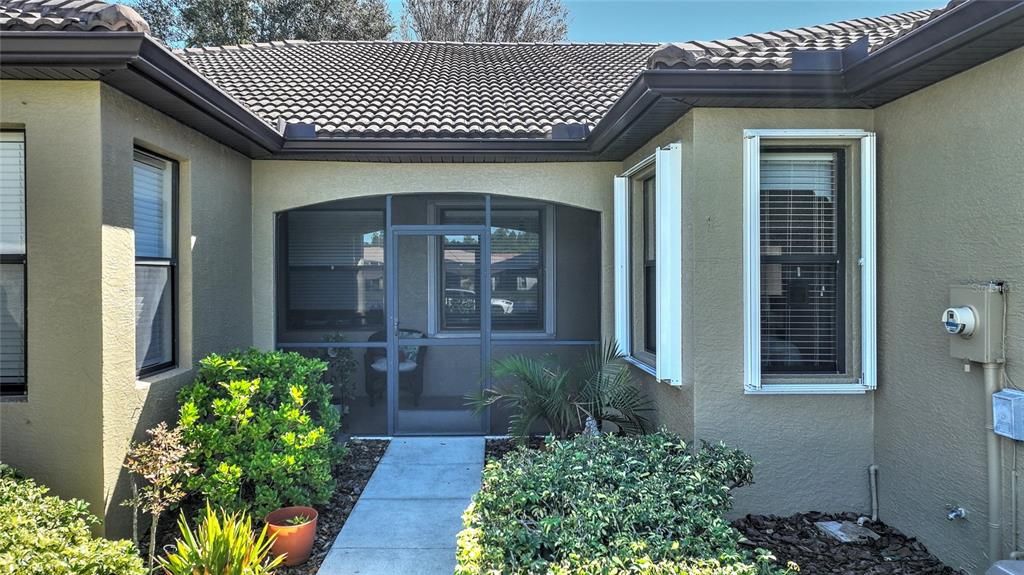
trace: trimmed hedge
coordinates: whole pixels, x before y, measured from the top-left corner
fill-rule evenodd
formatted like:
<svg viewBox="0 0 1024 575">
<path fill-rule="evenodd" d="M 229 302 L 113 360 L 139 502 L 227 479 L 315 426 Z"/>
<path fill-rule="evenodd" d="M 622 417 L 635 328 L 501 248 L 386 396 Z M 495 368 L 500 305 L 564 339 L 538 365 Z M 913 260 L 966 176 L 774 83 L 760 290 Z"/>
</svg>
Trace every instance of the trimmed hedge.
<svg viewBox="0 0 1024 575">
<path fill-rule="evenodd" d="M 0 575 L 143 575 L 146 571 L 135 547 L 128 541 L 114 541 L 93 537 L 89 528 L 99 521 L 88 512 L 88 505 L 82 500 L 67 500 L 47 495 L 49 490 L 29 479 L 19 479 L 5 466 L 0 466 Z"/>
<path fill-rule="evenodd" d="M 486 466 L 482 486 L 464 515 L 464 528 L 458 539 L 458 575 L 547 573 L 553 575 L 632 573 L 650 575 L 764 575 L 787 572 L 773 569 L 771 557 L 762 551 L 753 560 L 739 545 L 739 535 L 722 516 L 731 507 L 730 489 L 752 482 L 752 461 L 739 451 L 711 444 L 694 453 L 680 438 L 664 432 L 640 437 L 580 436 L 573 440 L 550 442 L 544 451 L 517 450 Z"/>
<path fill-rule="evenodd" d="M 213 354 L 201 360 L 197 380 L 179 393 L 179 422 L 185 441 L 192 446 L 188 459 L 200 471 L 188 479 L 187 490 L 203 495 L 213 506 L 232 511 L 250 511 L 259 517 L 278 507 L 292 505 L 316 505 L 326 503 L 335 490 L 332 468 L 345 451 L 333 441 L 341 420 L 331 401 L 332 389 L 321 380 L 327 366 L 323 361 L 293 353 L 275 351 L 267 352 L 251 349 L 222 356 Z"/>
</svg>

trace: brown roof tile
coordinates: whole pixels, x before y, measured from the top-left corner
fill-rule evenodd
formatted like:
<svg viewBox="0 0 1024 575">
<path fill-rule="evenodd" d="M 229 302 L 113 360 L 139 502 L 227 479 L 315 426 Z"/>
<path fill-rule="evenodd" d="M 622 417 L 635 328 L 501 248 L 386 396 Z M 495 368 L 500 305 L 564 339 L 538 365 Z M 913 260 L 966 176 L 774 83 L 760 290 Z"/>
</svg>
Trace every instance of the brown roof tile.
<svg viewBox="0 0 1024 575">
<path fill-rule="evenodd" d="M 177 52 L 189 64 L 271 124 L 283 121 L 314 123 L 320 136 L 395 136 L 517 138 L 543 138 L 554 123 L 596 124 L 643 68 L 654 44 L 517 44 L 417 42 L 294 42 L 269 46 L 193 49 Z"/>
</svg>

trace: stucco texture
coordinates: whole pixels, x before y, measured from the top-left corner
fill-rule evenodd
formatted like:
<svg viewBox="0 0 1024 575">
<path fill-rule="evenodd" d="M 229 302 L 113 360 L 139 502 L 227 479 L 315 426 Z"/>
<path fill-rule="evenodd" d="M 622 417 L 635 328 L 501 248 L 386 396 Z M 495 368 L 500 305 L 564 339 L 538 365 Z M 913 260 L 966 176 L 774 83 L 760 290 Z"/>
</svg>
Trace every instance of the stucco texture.
<svg viewBox="0 0 1024 575">
<path fill-rule="evenodd" d="M 950 285 L 977 281 L 1000 280 L 1008 282 L 1007 371 L 1018 385 L 1024 384 L 1024 371 L 1019 367 L 1024 353 L 1024 305 L 1019 294 L 1024 280 L 1024 108 L 1024 50 L 1018 50 L 876 110 L 876 126 L 879 136 L 879 388 L 876 394 L 875 454 L 880 468 L 881 518 L 915 535 L 949 565 L 979 574 L 985 570 L 986 504 L 985 410 L 989 404 L 984 396 L 980 366 L 965 374 L 960 361 L 949 357 L 948 337 L 939 325 L 938 316 L 948 305 Z M 969 512 L 965 521 L 946 521 L 946 505 L 961 506 Z M 1005 499 L 1003 521 L 1007 552 L 1014 550 L 1010 541 L 1010 500 Z M 1013 442 L 1006 441 L 1002 449 L 1007 463 L 1004 475 L 1009 481 Z"/>
<path fill-rule="evenodd" d="M 619 163 L 411 164 L 279 161 L 254 161 L 253 166 L 253 316 L 255 345 L 268 349 L 274 347 L 274 213 L 335 200 L 391 194 L 398 196 L 413 194 L 488 194 L 546 201 L 591 210 L 600 214 L 601 229 L 611 230 L 611 181 L 619 167 Z M 602 235 L 601 256 L 601 326 L 608 336 L 612 322 L 612 249 L 610 232 Z"/>
<path fill-rule="evenodd" d="M 755 459 L 755 485 L 736 491 L 735 514 L 764 513 L 785 514 L 813 509 L 866 511 L 870 505 L 867 468 L 872 462 L 872 397 L 868 395 L 749 396 L 743 392 L 742 130 L 756 128 L 836 128 L 873 129 L 872 111 L 856 110 L 695 109 L 624 162 L 624 169 L 653 152 L 653 148 L 675 140 L 683 142 L 683 189 L 684 385 L 678 390 L 650 381 L 650 388 L 658 402 L 658 422 L 684 434 L 690 429 L 696 441 L 721 441 L 744 450 Z"/>
<path fill-rule="evenodd" d="M 0 402 L 0 459 L 63 495 L 89 500 L 93 511 L 102 515 L 104 497 L 102 423 L 104 378 L 101 359 L 104 314 L 101 297 L 102 259 L 101 100 L 99 83 L 82 82 L 40 82 L 0 80 L 0 121 L 4 127 L 26 130 L 26 177 L 28 397 Z"/>
<path fill-rule="evenodd" d="M 103 186 L 103 298 L 104 302 L 103 391 L 103 477 L 108 531 L 121 535 L 127 531 L 129 516 L 119 505 L 128 494 L 128 477 L 121 467 L 128 441 L 144 439 L 144 430 L 163 420 L 173 423 L 176 419 L 176 391 L 192 379 L 194 362 L 210 353 L 246 347 L 252 344 L 251 301 L 251 168 L 249 159 L 111 88 L 102 87 Z M 180 176 L 178 206 L 178 368 L 137 381 L 135 376 L 134 313 L 134 235 L 132 231 L 132 164 L 135 145 L 179 161 Z"/>
<path fill-rule="evenodd" d="M 144 430 L 162 420 L 175 421 L 175 392 L 191 378 L 193 361 L 207 353 L 252 345 L 250 160 L 98 82 L 38 82 L 5 80 L 0 83 L 2 126 L 26 130 L 28 305 L 28 396 L 0 403 L 0 458 L 63 496 L 86 499 L 96 515 L 107 518 L 98 531 L 114 536 L 128 535 L 129 513 L 119 505 L 127 495 L 127 474 L 120 468 L 130 440 L 144 439 Z M 135 309 L 132 174 L 133 147 L 138 145 L 180 161 L 178 268 L 178 368 L 137 382 L 135 374 Z"/>
</svg>

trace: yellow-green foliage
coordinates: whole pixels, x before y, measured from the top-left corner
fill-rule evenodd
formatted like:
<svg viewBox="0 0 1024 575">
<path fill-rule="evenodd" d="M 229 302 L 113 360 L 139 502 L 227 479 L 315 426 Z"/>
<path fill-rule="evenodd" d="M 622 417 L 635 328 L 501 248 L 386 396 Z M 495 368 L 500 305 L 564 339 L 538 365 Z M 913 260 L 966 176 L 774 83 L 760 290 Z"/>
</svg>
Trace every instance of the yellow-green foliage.
<svg viewBox="0 0 1024 575">
<path fill-rule="evenodd" d="M 93 537 L 89 527 L 98 521 L 89 513 L 87 504 L 80 500 L 66 500 L 47 495 L 48 488 L 36 485 L 32 480 L 15 478 L 7 468 L 0 471 L 0 575 L 143 575 L 146 571 L 134 545 L 127 541 L 113 541 Z"/>
<path fill-rule="evenodd" d="M 590 575 L 598 574 L 691 575 L 780 575 L 766 555 L 752 559 L 739 545 L 739 535 L 722 516 L 731 506 L 730 490 L 752 481 L 752 462 L 744 453 L 721 446 L 707 446 L 695 452 L 677 437 L 665 432 L 639 437 L 582 436 L 566 441 L 551 441 L 545 451 L 516 450 L 485 468 L 482 487 L 463 516 L 465 527 L 458 538 L 457 575 L 509 574 Z"/>
<path fill-rule="evenodd" d="M 284 556 L 269 558 L 273 537 L 267 535 L 267 525 L 257 536 L 253 531 L 251 517 L 246 513 L 239 514 L 215 513 L 208 504 L 199 526 L 195 532 L 191 530 L 183 514 L 179 519 L 179 528 L 181 537 L 177 539 L 175 549 L 159 560 L 160 566 L 171 575 L 263 575 L 270 572 L 282 563 Z"/>
<path fill-rule="evenodd" d="M 333 440 L 339 426 L 339 415 L 330 403 L 331 389 L 321 379 L 326 368 L 325 362 L 291 353 L 250 350 L 223 356 L 213 354 L 202 360 L 197 380 L 179 394 L 179 423 L 185 440 L 192 446 L 188 459 L 199 470 L 188 482 L 189 491 L 200 493 L 214 505 L 231 511 L 246 510 L 262 515 L 278 507 L 292 505 L 313 505 L 325 503 L 334 491 L 333 465 L 344 452 Z"/>
</svg>

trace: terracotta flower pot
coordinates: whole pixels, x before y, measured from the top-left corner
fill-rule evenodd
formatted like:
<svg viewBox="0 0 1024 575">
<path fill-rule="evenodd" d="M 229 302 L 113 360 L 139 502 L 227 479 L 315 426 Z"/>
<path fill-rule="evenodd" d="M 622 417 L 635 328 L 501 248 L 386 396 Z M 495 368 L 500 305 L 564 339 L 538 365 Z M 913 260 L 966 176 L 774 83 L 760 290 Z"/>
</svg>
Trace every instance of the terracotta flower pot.
<svg viewBox="0 0 1024 575">
<path fill-rule="evenodd" d="M 296 506 L 278 509 L 267 515 L 264 520 L 268 526 L 268 534 L 276 535 L 271 551 L 275 556 L 286 555 L 283 565 L 294 566 L 303 563 L 310 557 L 315 540 L 318 515 L 317 511 L 310 507 Z M 290 524 L 289 520 L 301 516 L 308 518 L 306 522 L 296 525 Z"/>
</svg>

